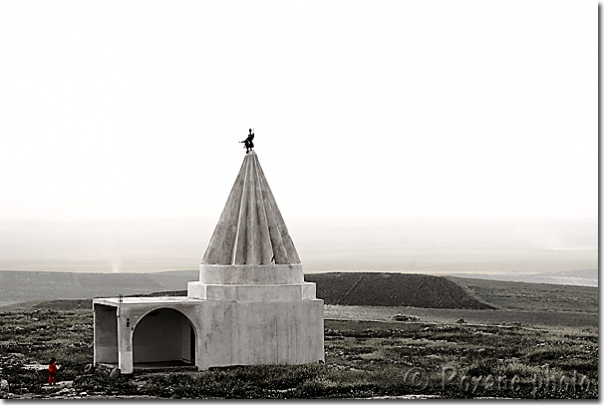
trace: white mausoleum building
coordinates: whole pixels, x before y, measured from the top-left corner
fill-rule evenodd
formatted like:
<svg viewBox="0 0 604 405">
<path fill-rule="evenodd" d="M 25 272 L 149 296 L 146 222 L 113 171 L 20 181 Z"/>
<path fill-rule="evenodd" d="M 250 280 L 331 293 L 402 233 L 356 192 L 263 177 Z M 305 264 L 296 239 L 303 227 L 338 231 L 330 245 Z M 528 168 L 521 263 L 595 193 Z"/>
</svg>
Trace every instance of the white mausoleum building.
<svg viewBox="0 0 604 405">
<path fill-rule="evenodd" d="M 267 364 L 276 363 L 299 364 L 324 361 L 323 322 L 323 301 L 316 298 L 316 284 L 305 282 L 301 261 L 261 168 L 256 154 L 252 150 L 245 158 L 201 263 L 199 281 L 188 282 L 188 297 L 97 298 L 93 300 L 94 318 L 94 363 L 115 365 L 124 373 L 132 373 L 136 367 L 191 365 L 204 369 L 215 366 Z"/>
</svg>

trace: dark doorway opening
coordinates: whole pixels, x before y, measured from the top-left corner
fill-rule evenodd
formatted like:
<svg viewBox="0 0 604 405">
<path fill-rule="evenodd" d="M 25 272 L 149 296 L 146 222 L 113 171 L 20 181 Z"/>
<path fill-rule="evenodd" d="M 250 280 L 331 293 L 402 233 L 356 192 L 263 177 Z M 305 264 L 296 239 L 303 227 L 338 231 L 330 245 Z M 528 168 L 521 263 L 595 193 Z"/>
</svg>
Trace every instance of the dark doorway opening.
<svg viewBox="0 0 604 405">
<path fill-rule="evenodd" d="M 150 369 L 195 366 L 196 341 L 194 328 L 189 319 L 182 312 L 169 308 L 161 308 L 150 312 L 141 319 L 136 326 L 133 337 L 133 361 L 135 369 Z"/>
</svg>

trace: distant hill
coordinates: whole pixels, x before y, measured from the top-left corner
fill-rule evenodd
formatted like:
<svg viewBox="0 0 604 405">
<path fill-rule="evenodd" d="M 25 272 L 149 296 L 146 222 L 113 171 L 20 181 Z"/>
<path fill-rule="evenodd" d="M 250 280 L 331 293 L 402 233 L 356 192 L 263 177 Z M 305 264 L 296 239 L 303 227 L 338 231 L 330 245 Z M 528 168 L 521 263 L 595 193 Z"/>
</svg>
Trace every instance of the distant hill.
<svg viewBox="0 0 604 405">
<path fill-rule="evenodd" d="M 381 306 L 409 306 L 423 308 L 494 309 L 494 307 L 478 300 L 469 295 L 462 287 L 444 277 L 418 274 L 357 272 L 336 272 L 332 273 L 305 274 L 305 280 L 317 283 L 317 297 L 323 299 L 325 304 L 342 305 Z"/>
<path fill-rule="evenodd" d="M 594 287 L 573 285 L 561 285 L 541 283 L 533 283 L 472 278 L 446 277 L 467 289 L 472 295 L 477 296 L 489 303 L 508 310 L 522 310 L 550 312 L 558 314 L 562 312 L 573 313 L 577 315 L 588 314 L 598 316 L 598 288 Z"/>
<path fill-rule="evenodd" d="M 187 281 L 199 280 L 199 270 L 185 270 L 150 273 L 90 273 L 43 271 L 14 271 L 0 271 L 0 305 L 26 301 L 64 299 L 91 298 L 101 296 L 110 296 L 140 294 L 162 291 L 186 289 Z"/>
<path fill-rule="evenodd" d="M 585 270 L 576 270 L 555 272 L 535 273 L 484 274 L 476 273 L 454 273 L 449 275 L 454 277 L 458 277 L 479 279 L 536 283 L 563 285 L 570 285 L 583 286 L 598 287 L 598 269 L 587 269 Z"/>
<path fill-rule="evenodd" d="M 392 306 L 410 306 L 424 308 L 450 308 L 489 309 L 493 307 L 472 297 L 460 286 L 444 277 L 418 274 L 338 272 L 334 273 L 306 274 L 305 280 L 317 283 L 317 296 L 324 300 L 326 304 Z M 184 270 L 155 273 L 76 273 L 25 271 L 0 271 L 0 304 L 7 304 L 29 301 L 68 299 L 87 299 L 100 296 L 135 295 L 154 293 L 158 295 L 166 291 L 184 291 L 188 281 L 198 280 L 198 270 Z"/>
</svg>

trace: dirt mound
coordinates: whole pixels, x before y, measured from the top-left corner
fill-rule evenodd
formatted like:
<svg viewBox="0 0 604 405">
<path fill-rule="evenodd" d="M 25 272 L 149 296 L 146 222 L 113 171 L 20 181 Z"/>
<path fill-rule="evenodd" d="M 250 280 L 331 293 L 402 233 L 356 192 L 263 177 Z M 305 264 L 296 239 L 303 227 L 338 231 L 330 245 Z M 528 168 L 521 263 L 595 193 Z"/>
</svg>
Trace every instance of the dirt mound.
<svg viewBox="0 0 604 405">
<path fill-rule="evenodd" d="M 323 299 L 326 304 L 340 305 L 381 306 L 408 306 L 430 308 L 494 309 L 494 307 L 479 301 L 472 297 L 459 285 L 443 277 L 418 274 L 351 272 L 339 272 L 335 273 L 305 274 L 305 281 L 315 282 L 317 286 L 317 297 Z"/>
</svg>

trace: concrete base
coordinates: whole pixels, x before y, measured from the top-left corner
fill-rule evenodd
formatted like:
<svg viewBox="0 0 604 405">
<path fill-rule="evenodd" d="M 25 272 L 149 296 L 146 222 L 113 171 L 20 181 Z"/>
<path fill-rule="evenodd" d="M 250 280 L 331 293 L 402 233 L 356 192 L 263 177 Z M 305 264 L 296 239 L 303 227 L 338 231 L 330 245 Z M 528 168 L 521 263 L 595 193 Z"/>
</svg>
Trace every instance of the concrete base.
<svg viewBox="0 0 604 405">
<path fill-rule="evenodd" d="M 94 338 L 94 364 L 117 362 L 122 373 L 132 373 L 135 363 L 159 361 L 189 361 L 188 356 L 193 356 L 195 365 L 201 370 L 216 366 L 268 364 L 301 364 L 324 361 L 323 326 L 323 301 L 315 298 L 315 283 L 268 285 L 210 285 L 190 282 L 189 297 L 162 297 L 128 298 L 98 298 L 93 301 L 95 319 Z"/>
</svg>

